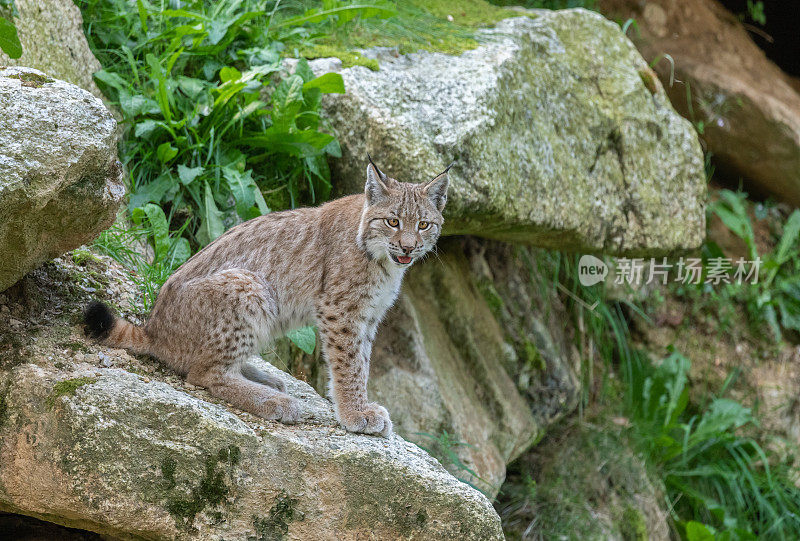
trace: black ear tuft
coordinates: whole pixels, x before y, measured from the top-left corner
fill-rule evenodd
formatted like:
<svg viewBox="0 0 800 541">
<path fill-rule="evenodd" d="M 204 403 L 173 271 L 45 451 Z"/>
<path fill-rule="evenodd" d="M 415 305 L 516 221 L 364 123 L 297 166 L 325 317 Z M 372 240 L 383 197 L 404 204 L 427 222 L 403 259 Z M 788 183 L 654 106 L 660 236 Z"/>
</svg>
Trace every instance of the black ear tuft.
<svg viewBox="0 0 800 541">
<path fill-rule="evenodd" d="M 89 336 L 95 339 L 102 340 L 108 337 L 115 323 L 115 317 L 109 307 L 103 303 L 98 301 L 93 301 L 84 309 L 84 322 L 86 326 L 85 333 Z"/>
</svg>

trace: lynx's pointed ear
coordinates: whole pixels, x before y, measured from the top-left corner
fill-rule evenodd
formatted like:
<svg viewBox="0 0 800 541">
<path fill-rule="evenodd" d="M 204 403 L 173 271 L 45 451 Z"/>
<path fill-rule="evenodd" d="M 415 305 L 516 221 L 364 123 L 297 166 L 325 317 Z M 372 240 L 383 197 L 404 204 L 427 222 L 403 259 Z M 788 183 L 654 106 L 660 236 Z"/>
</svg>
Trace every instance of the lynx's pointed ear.
<svg viewBox="0 0 800 541">
<path fill-rule="evenodd" d="M 367 166 L 367 177 L 365 185 L 365 193 L 368 203 L 371 205 L 378 203 L 387 197 L 389 193 L 388 180 L 387 176 L 376 166 L 368 153 L 369 163 Z"/>
<path fill-rule="evenodd" d="M 447 193 L 449 182 L 448 172 L 455 163 L 451 163 L 444 171 L 426 184 L 422 189 L 422 193 L 427 196 L 440 212 L 443 210 L 447 201 Z"/>
</svg>

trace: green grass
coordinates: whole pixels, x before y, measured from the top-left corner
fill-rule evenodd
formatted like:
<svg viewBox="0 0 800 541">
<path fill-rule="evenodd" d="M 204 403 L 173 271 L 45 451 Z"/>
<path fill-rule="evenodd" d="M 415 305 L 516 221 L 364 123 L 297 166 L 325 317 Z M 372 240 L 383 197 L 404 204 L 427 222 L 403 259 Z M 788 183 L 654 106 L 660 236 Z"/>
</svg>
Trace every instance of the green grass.
<svg viewBox="0 0 800 541">
<path fill-rule="evenodd" d="M 780 226 L 780 232 L 773 249 L 759 253 L 746 194 L 727 190 L 720 190 L 720 199 L 710 206 L 711 211 L 728 229 L 742 240 L 747 248 L 748 260 L 762 259 L 762 264 L 757 283 L 729 284 L 724 287 L 727 295 L 733 299 L 743 300 L 754 323 L 766 324 L 776 341 L 780 341 L 787 332 L 795 336 L 800 332 L 800 260 L 797 256 L 800 245 L 800 210 L 794 210 Z M 705 259 L 726 256 L 719 246 L 708 240 L 704 249 Z"/>
<path fill-rule="evenodd" d="M 166 254 L 155 252 L 154 258 L 146 257 L 145 252 L 146 244 L 157 235 L 146 225 L 126 225 L 124 221 L 118 220 L 112 227 L 102 232 L 93 244 L 97 250 L 111 257 L 131 271 L 129 276 L 139 288 L 142 295 L 144 307 L 148 311 L 155 301 L 159 289 L 179 265 L 188 257 L 187 253 L 181 253 L 182 237 L 175 237 L 174 235 L 170 238 L 171 246 Z"/>
</svg>

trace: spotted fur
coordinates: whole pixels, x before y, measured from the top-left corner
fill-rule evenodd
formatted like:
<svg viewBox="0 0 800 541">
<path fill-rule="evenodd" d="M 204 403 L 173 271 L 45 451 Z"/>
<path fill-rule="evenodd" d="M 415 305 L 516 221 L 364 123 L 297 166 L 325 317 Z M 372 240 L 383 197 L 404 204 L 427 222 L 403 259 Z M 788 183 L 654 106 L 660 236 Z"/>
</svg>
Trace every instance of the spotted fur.
<svg viewBox="0 0 800 541">
<path fill-rule="evenodd" d="M 265 418 L 292 424 L 300 419 L 297 401 L 284 393 L 282 383 L 247 362 L 271 340 L 300 325 L 315 324 L 319 330 L 322 349 L 329 368 L 331 395 L 339 421 L 348 431 L 387 435 L 393 427 L 387 409 L 367 399 L 367 382 L 372 345 L 378 325 L 398 295 L 403 275 L 409 266 L 432 249 L 441 232 L 448 182 L 447 171 L 425 184 L 403 183 L 388 177 L 370 162 L 364 194 L 345 197 L 314 208 L 304 208 L 265 215 L 238 225 L 204 248 L 178 269 L 162 287 L 148 321 L 141 328 L 121 319 L 108 320 L 108 312 L 94 304 L 87 309 L 87 330 L 108 345 L 154 355 L 193 384 L 201 386 L 235 406 Z"/>
</svg>

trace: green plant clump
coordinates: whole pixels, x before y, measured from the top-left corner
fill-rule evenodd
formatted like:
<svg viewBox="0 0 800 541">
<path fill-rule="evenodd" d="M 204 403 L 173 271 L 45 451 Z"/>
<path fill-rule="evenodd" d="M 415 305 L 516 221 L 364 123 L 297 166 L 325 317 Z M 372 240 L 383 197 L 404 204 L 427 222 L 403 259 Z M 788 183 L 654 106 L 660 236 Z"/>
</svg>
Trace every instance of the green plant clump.
<svg viewBox="0 0 800 541">
<path fill-rule="evenodd" d="M 326 200 L 331 187 L 326 155 L 340 155 L 336 139 L 324 130 L 319 113 L 322 93 L 345 92 L 340 74 L 329 74 L 316 78 L 303 60 L 291 76 L 281 71 L 282 42 L 274 40 L 274 33 L 301 23 L 289 20 L 273 24 L 267 2 L 229 0 L 218 2 L 196 0 L 182 3 L 180 9 L 167 9 L 143 0 L 137 2 L 88 0 L 80 2 L 90 43 L 104 67 L 94 77 L 123 115 L 125 130 L 120 153 L 129 173 L 130 209 L 134 222 L 148 220 L 155 229 L 154 214 L 147 206 L 150 202 L 164 210 L 167 224 L 194 248 L 206 245 L 239 220 L 244 220 L 279 209 Z M 185 256 L 185 243 L 175 249 Z"/>
<path fill-rule="evenodd" d="M 739 283 L 734 278 L 737 267 L 735 261 L 730 270 L 730 282 L 722 286 L 724 297 L 734 302 L 741 301 L 746 305 L 752 321 L 757 324 L 763 323 L 767 325 L 776 341 L 780 341 L 786 332 L 800 333 L 800 260 L 797 256 L 800 245 L 800 210 L 794 210 L 782 225 L 782 232 L 774 249 L 760 254 L 748 208 L 746 193 L 720 190 L 720 199 L 710 206 L 711 212 L 717 216 L 727 228 L 745 242 L 749 261 L 760 261 L 759 274 Z M 725 255 L 720 247 L 712 241 L 706 241 L 703 256 L 706 269 L 713 259 L 725 259 Z"/>
<path fill-rule="evenodd" d="M 489 481 L 482 478 L 471 468 L 462 461 L 457 451 L 460 447 L 473 447 L 468 443 L 461 441 L 455 436 L 444 430 L 438 434 L 419 432 L 415 435 L 422 437 L 426 444 L 419 444 L 419 447 L 435 458 L 458 479 L 463 482 L 490 497 L 497 490 Z M 481 487 L 474 483 L 479 483 Z"/>
</svg>

